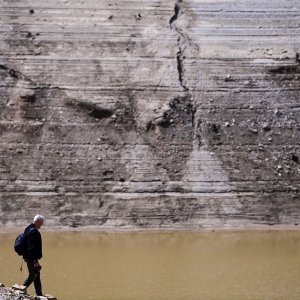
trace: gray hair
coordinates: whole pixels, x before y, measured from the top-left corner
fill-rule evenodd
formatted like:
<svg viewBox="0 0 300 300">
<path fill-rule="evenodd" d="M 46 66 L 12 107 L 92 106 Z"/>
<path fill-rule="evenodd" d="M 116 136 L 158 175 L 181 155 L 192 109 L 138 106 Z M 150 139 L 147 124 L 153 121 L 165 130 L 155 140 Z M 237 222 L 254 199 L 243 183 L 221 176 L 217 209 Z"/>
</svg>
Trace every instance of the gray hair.
<svg viewBox="0 0 300 300">
<path fill-rule="evenodd" d="M 41 215 L 37 214 L 37 216 L 36 214 L 33 220 L 34 223 L 38 221 L 43 221 L 46 219 Z"/>
</svg>

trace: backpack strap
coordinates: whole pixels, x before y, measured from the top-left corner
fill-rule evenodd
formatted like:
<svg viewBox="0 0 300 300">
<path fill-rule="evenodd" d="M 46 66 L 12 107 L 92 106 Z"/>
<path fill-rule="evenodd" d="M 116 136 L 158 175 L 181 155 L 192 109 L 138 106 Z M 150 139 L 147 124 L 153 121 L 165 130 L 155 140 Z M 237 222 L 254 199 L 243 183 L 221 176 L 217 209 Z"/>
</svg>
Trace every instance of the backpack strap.
<svg viewBox="0 0 300 300">
<path fill-rule="evenodd" d="M 25 233 L 27 237 L 35 231 L 38 230 L 34 227 L 31 228 L 26 232 Z"/>
</svg>

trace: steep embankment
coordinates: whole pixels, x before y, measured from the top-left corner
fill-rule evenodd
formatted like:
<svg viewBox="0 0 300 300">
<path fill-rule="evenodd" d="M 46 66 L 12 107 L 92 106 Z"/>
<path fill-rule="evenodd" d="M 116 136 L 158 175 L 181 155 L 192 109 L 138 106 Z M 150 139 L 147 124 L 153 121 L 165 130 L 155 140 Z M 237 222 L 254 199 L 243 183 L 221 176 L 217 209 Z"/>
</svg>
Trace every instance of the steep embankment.
<svg viewBox="0 0 300 300">
<path fill-rule="evenodd" d="M 2 226 L 25 224 L 37 211 L 46 216 L 48 225 L 80 226 L 85 225 L 146 227 L 186 227 L 241 226 L 257 224 L 297 224 L 300 208 L 299 195 L 300 169 L 299 137 L 300 1 L 229 0 L 121 1 L 87 0 L 83 1 L 41 0 L 0 0 L 0 137 L 0 217 Z"/>
</svg>

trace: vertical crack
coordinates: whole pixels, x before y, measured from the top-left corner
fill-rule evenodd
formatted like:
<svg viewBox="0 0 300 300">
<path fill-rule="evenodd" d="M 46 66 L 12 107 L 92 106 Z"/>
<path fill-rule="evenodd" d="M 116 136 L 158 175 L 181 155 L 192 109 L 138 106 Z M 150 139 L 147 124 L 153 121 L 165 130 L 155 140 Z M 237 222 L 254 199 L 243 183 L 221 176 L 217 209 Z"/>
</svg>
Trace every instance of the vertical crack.
<svg viewBox="0 0 300 300">
<path fill-rule="evenodd" d="M 176 55 L 177 63 L 178 78 L 180 83 L 180 84 L 185 91 L 187 91 L 189 90 L 187 86 L 184 83 L 184 60 L 183 51 L 184 51 L 181 46 L 180 43 L 181 38 L 179 38 L 178 41 L 178 47 L 179 49 Z"/>
<path fill-rule="evenodd" d="M 178 48 L 178 50 L 176 54 L 177 66 L 178 76 L 179 82 L 182 88 L 186 91 L 188 91 L 188 88 L 184 82 L 184 55 L 185 47 L 184 45 L 186 41 L 186 37 L 185 36 L 181 30 L 175 26 L 173 28 L 173 23 L 178 19 L 182 12 L 182 0 L 177 0 L 174 7 L 174 13 L 172 17 L 170 18 L 169 22 L 170 28 L 175 30 L 177 32 L 178 36 L 177 42 Z"/>
<path fill-rule="evenodd" d="M 188 36 L 181 28 L 176 26 L 176 22 L 180 17 L 183 13 L 183 0 L 176 0 L 174 7 L 174 13 L 169 21 L 170 29 L 175 31 L 178 37 L 177 42 L 178 51 L 176 52 L 177 70 L 178 74 L 178 78 L 180 85 L 183 89 L 186 94 L 186 96 L 191 102 L 193 98 L 185 77 L 185 70 L 184 66 L 185 60 L 185 53 L 187 45 L 193 46 Z M 192 109 L 192 126 L 195 130 L 194 135 L 196 135 L 196 129 L 197 118 L 196 109 Z"/>
<path fill-rule="evenodd" d="M 178 16 L 181 10 L 181 8 L 179 4 L 180 2 L 181 4 L 182 0 L 178 0 L 175 4 L 174 11 L 174 15 L 170 18 L 169 23 L 169 24 L 172 29 L 172 23 L 178 19 Z"/>
</svg>

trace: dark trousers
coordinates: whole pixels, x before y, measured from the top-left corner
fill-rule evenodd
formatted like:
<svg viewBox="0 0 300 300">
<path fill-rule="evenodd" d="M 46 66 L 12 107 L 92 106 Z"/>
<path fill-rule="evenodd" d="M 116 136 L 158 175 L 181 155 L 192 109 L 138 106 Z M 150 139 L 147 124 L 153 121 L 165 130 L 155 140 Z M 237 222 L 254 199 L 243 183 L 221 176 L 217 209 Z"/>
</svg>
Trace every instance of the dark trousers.
<svg viewBox="0 0 300 300">
<path fill-rule="evenodd" d="M 23 285 L 27 287 L 33 282 L 34 282 L 34 285 L 37 297 L 38 296 L 42 296 L 42 287 L 40 277 L 40 271 L 36 270 L 34 267 L 34 262 L 29 260 L 27 260 L 27 266 L 29 274 L 29 275 L 25 281 L 24 281 Z"/>
</svg>

